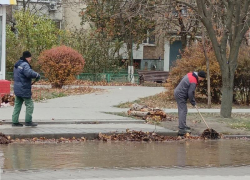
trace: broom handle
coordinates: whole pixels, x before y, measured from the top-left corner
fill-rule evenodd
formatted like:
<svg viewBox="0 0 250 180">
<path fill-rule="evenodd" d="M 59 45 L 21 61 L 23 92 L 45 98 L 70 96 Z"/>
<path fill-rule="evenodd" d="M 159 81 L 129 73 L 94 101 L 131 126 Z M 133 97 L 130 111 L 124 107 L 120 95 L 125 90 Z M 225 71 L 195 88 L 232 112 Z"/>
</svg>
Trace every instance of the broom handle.
<svg viewBox="0 0 250 180">
<path fill-rule="evenodd" d="M 203 117 L 199 111 L 196 105 L 195 106 L 195 107 L 197 110 L 199 114 L 203 120 L 206 125 L 208 129 L 210 129 L 208 125 Z"/>
</svg>

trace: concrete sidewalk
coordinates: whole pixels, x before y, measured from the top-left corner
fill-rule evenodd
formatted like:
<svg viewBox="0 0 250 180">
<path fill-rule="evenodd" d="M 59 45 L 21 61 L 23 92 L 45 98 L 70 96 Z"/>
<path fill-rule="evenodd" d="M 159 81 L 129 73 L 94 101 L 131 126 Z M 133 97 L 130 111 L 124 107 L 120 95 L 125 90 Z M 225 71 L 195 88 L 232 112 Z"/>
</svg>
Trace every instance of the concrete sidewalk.
<svg viewBox="0 0 250 180">
<path fill-rule="evenodd" d="M 128 111 L 128 108 L 117 108 L 113 106 L 117 105 L 121 103 L 130 102 L 135 100 L 141 98 L 154 95 L 161 92 L 165 90 L 163 87 L 152 87 L 130 86 L 96 86 L 93 88 L 101 88 L 106 90 L 101 92 L 83 95 L 72 96 L 53 99 L 42 102 L 35 103 L 35 107 L 33 117 L 33 121 L 41 123 L 43 122 L 50 123 L 69 123 L 70 121 L 74 121 L 80 123 L 88 123 L 94 121 L 102 122 L 109 121 L 121 121 L 119 122 L 130 120 L 135 122 L 135 120 L 131 118 L 119 116 L 114 115 L 105 113 L 103 112 L 124 112 Z M 11 118 L 13 110 L 13 107 L 5 107 L 0 109 L 0 121 L 11 122 Z M 215 113 L 219 113 L 221 109 L 200 109 L 200 112 Z M 232 112 L 250 113 L 250 109 L 233 109 Z M 20 121 L 24 121 L 25 111 L 25 107 L 24 104 L 22 110 L 20 114 Z M 164 109 L 165 112 L 170 113 L 176 113 L 179 111 L 176 109 Z M 197 110 L 193 108 L 194 109 L 188 109 L 188 113 L 197 113 Z"/>
<path fill-rule="evenodd" d="M 58 98 L 49 100 L 43 103 L 35 103 L 35 107 L 33 117 L 33 121 L 39 123 L 38 127 L 33 128 L 29 127 L 19 127 L 11 128 L 11 116 L 13 111 L 13 107 L 0 108 L 0 121 L 2 121 L 2 125 L 0 127 L 1 132 L 14 138 L 21 138 L 44 137 L 49 138 L 72 137 L 85 137 L 89 139 L 96 138 L 100 132 L 105 134 L 116 133 L 122 133 L 126 132 L 126 129 L 148 132 L 155 132 L 155 126 L 147 124 L 142 120 L 136 120 L 131 118 L 118 116 L 105 113 L 103 112 L 117 112 L 126 111 L 129 109 L 119 109 L 112 106 L 129 101 L 133 101 L 139 98 L 153 95 L 161 92 L 165 89 L 161 87 L 136 87 L 130 86 L 120 87 L 114 86 L 116 87 L 95 87 L 105 89 L 105 92 Z M 160 127 L 157 127 L 157 133 L 167 135 L 176 136 L 177 132 Z M 24 122 L 25 110 L 24 104 L 20 116 L 20 122 Z"/>
<path fill-rule="evenodd" d="M 0 108 L 0 121 L 2 125 L 0 127 L 1 132 L 14 137 L 24 138 L 25 137 L 39 136 L 51 138 L 56 137 L 64 137 L 75 136 L 75 137 L 92 135 L 90 136 L 94 137 L 101 133 L 125 132 L 127 128 L 131 130 L 144 131 L 154 131 L 155 127 L 154 125 L 144 124 L 144 121 L 105 113 L 103 112 L 126 112 L 128 108 L 123 109 L 114 107 L 116 105 L 141 98 L 154 95 L 165 90 L 163 87 L 152 87 L 130 86 L 97 86 L 93 88 L 101 88 L 105 90 L 104 92 L 58 98 L 36 103 L 33 116 L 33 121 L 39 123 L 38 127 L 34 128 L 25 127 L 21 128 L 13 128 L 10 126 L 13 107 L 8 107 Z M 160 132 L 166 135 L 177 135 L 176 132 L 166 129 L 156 128 L 160 130 Z M 24 104 L 20 116 L 20 122 L 24 122 L 25 112 L 25 107 Z M 234 109 L 233 112 L 237 112 L 250 113 L 250 109 Z M 219 112 L 219 109 L 200 109 L 201 112 Z M 166 112 L 177 112 L 177 109 L 165 109 Z M 188 113 L 196 112 L 196 109 L 189 109 Z"/>
<path fill-rule="evenodd" d="M 55 138 L 57 139 L 62 137 L 67 138 L 73 138 L 71 137 L 79 138 L 84 137 L 90 140 L 98 137 L 99 133 L 106 134 L 111 134 L 126 133 L 126 129 L 138 131 L 149 132 L 155 132 L 160 135 L 177 136 L 177 132 L 160 127 L 156 127 L 152 125 L 146 124 L 52 124 L 43 124 L 36 127 L 12 127 L 9 125 L 4 125 L 0 126 L 0 132 L 1 132 L 8 136 L 11 136 L 12 139 L 18 138 L 20 139 L 38 137 L 36 138 L 44 137 L 48 139 Z"/>
<path fill-rule="evenodd" d="M 48 100 L 42 103 L 35 103 L 34 105 L 35 107 L 33 115 L 33 121 L 56 121 L 75 120 L 90 121 L 111 120 L 134 120 L 131 118 L 118 116 L 110 114 L 102 113 L 105 112 L 117 112 L 126 111 L 129 109 L 123 109 L 112 107 L 124 102 L 133 101 L 139 98 L 150 96 L 164 91 L 164 87 L 150 87 L 128 86 L 121 86 L 123 87 L 115 86 L 96 86 L 93 88 L 100 88 L 105 89 L 105 91 L 96 93 L 81 95 L 65 97 Z M 5 108 L 0 108 L 0 120 L 11 121 L 12 111 L 13 113 L 13 107 L 7 107 Z M 25 114 L 25 107 L 24 105 L 20 114 L 20 121 L 23 121 Z"/>
</svg>

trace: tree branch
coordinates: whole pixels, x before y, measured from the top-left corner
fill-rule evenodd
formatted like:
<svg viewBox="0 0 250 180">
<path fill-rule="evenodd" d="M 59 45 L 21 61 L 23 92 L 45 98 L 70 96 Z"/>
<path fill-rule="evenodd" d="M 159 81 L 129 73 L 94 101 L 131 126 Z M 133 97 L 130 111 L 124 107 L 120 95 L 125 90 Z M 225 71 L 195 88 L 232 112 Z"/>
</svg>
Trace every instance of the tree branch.
<svg viewBox="0 0 250 180">
<path fill-rule="evenodd" d="M 229 0 L 228 3 L 228 7 L 226 16 L 227 18 L 225 25 L 223 34 L 221 42 L 221 47 L 223 51 L 226 51 L 226 47 L 228 38 L 228 34 L 230 31 L 232 25 L 233 17 L 234 8 L 235 4 L 233 3 L 236 3 L 231 1 L 233 0 Z"/>
<path fill-rule="evenodd" d="M 202 9 L 202 11 L 205 17 L 209 17 L 207 15 L 207 10 L 206 9 L 204 0 L 200 0 L 201 2 L 200 6 Z"/>
<path fill-rule="evenodd" d="M 215 53 L 216 56 L 218 61 L 220 64 L 221 66 L 223 63 L 221 57 L 220 46 L 217 40 L 215 31 L 213 27 L 213 25 L 211 19 L 205 16 L 204 14 L 204 10 L 202 6 L 204 6 L 201 4 L 205 2 L 202 0 L 203 1 L 199 0 L 196 0 L 198 11 L 198 13 L 203 24 L 206 28 L 208 34 L 212 43 Z"/>
<path fill-rule="evenodd" d="M 228 2 L 225 1 L 227 0 L 222 0 L 222 2 L 226 7 L 228 10 Z"/>
<path fill-rule="evenodd" d="M 246 0 L 244 4 L 243 11 L 244 15 L 243 13 L 241 17 L 239 20 L 239 25 L 235 24 L 235 26 L 239 26 L 237 28 L 237 33 L 236 31 L 234 35 L 235 37 L 233 41 L 233 42 L 237 44 L 239 43 L 239 39 L 242 39 L 247 31 L 248 29 L 249 31 L 250 23 L 250 18 L 246 19 L 248 10 L 249 10 L 250 1 L 248 0 Z"/>
<path fill-rule="evenodd" d="M 195 8 L 195 6 L 191 5 L 192 4 L 182 1 L 178 1 L 178 0 L 175 2 L 185 5 L 190 8 L 196 12 L 198 12 L 198 10 L 199 9 Z"/>
<path fill-rule="evenodd" d="M 236 34 L 237 36 L 239 30 L 243 28 L 243 23 L 241 26 L 240 23 L 240 10 L 241 2 L 234 2 L 236 3 L 235 14 L 235 23 L 234 30 L 233 34 L 234 32 L 232 39 L 232 43 L 233 43 L 236 37 Z"/>
</svg>

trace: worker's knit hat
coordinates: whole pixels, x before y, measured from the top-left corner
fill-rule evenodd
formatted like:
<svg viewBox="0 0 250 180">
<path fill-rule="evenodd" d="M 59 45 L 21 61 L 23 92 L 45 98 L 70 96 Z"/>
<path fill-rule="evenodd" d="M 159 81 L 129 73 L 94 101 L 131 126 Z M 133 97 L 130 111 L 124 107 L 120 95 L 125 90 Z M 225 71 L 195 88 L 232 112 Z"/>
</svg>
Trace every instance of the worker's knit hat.
<svg viewBox="0 0 250 180">
<path fill-rule="evenodd" d="M 199 71 L 198 74 L 199 77 L 206 78 L 206 73 L 203 71 Z"/>
<path fill-rule="evenodd" d="M 24 51 L 23 54 L 22 58 L 23 56 L 23 58 L 27 58 L 31 57 L 31 53 L 28 51 Z"/>
</svg>

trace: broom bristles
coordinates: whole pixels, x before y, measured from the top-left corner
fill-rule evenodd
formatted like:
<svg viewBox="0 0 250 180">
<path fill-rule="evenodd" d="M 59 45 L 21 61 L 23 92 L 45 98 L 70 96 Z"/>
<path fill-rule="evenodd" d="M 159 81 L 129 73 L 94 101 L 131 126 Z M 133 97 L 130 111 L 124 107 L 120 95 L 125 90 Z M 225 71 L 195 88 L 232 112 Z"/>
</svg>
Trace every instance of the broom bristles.
<svg viewBox="0 0 250 180">
<path fill-rule="evenodd" d="M 202 134 L 201 137 L 205 139 L 219 139 L 220 138 L 220 134 L 213 129 L 205 129 Z"/>
</svg>

